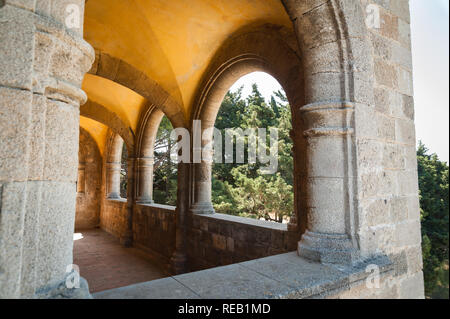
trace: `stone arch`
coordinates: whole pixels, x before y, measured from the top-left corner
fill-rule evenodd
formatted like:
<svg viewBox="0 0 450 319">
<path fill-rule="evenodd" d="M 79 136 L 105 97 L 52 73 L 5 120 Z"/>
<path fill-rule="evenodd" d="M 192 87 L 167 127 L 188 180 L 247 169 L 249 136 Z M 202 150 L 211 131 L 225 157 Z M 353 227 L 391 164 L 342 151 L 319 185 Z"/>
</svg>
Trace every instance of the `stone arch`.
<svg viewBox="0 0 450 319">
<path fill-rule="evenodd" d="M 148 106 L 146 109 L 141 118 L 137 137 L 136 148 L 136 168 L 137 172 L 136 181 L 136 200 L 140 203 L 153 203 L 153 181 L 154 159 L 154 146 L 159 126 L 165 114 L 161 110 L 154 106 Z"/>
<path fill-rule="evenodd" d="M 297 35 L 297 40 L 303 61 L 303 67 L 305 74 L 305 100 L 306 104 L 346 101 L 371 105 L 373 100 L 372 91 L 373 86 L 372 79 L 373 70 L 372 61 L 366 57 L 371 57 L 370 44 L 368 40 L 368 33 L 365 21 L 365 15 L 360 1 L 356 0 L 343 1 L 339 0 L 320 0 L 314 1 L 292 0 L 281 0 L 293 24 Z M 320 85 L 321 81 L 328 85 Z"/>
<path fill-rule="evenodd" d="M 93 228 L 99 224 L 100 218 L 100 207 L 102 172 L 102 158 L 97 144 L 88 131 L 80 127 L 80 138 L 79 161 L 78 173 L 77 192 L 77 202 L 75 220 L 75 229 L 77 230 Z M 79 184 L 83 182 L 83 186 Z"/>
<path fill-rule="evenodd" d="M 108 136 L 106 147 L 106 195 L 108 199 L 120 199 L 120 183 L 121 161 L 123 146 L 124 141 L 120 135 L 110 130 Z"/>
<path fill-rule="evenodd" d="M 160 85 L 145 74 L 128 63 L 118 58 L 109 55 L 97 49 L 95 61 L 91 69 L 88 73 L 102 77 L 110 80 L 124 86 L 146 98 L 150 104 L 158 107 L 169 119 L 174 127 L 186 127 L 186 118 L 180 106 Z"/>
<path fill-rule="evenodd" d="M 126 146 L 130 153 L 133 153 L 135 148 L 135 138 L 134 133 L 131 128 L 125 125 L 119 116 L 109 110 L 104 106 L 90 100 L 89 99 L 87 103 L 80 107 L 80 115 L 91 119 L 101 123 L 109 127 L 110 130 L 117 134 L 122 138 L 126 145 Z"/>
<path fill-rule="evenodd" d="M 263 26 L 246 28 L 238 32 L 225 43 L 217 53 L 205 77 L 198 95 L 196 106 L 192 114 L 192 120 L 201 120 L 202 132 L 207 129 L 213 127 L 223 99 L 229 89 L 238 79 L 247 74 L 257 71 L 265 72 L 273 76 L 282 86 L 286 92 L 292 111 L 293 127 L 301 127 L 302 123 L 298 120 L 298 109 L 304 103 L 301 61 L 295 49 L 295 37 L 289 30 L 273 25 L 265 25 Z M 192 194 L 191 211 L 198 214 L 206 214 L 214 212 L 211 202 L 211 164 L 203 161 L 194 165 L 192 186 Z M 295 212 L 304 211 L 300 207 L 300 181 L 298 177 L 302 175 L 302 165 L 300 157 L 294 156 L 294 170 L 300 173 L 294 173 L 296 187 L 294 188 L 295 202 Z M 293 154 L 301 154 L 305 143 L 302 135 L 293 130 L 291 134 L 295 147 L 300 150 Z M 293 216 L 288 228 L 297 230 L 297 219 L 305 216 Z M 210 143 L 213 135 L 207 135 L 202 141 L 202 147 Z"/>
<path fill-rule="evenodd" d="M 366 58 L 371 55 L 362 8 L 359 1 L 320 0 L 316 1 L 282 0 L 293 23 L 298 43 L 293 47 L 279 40 L 275 43 L 267 41 L 275 31 L 266 27 L 259 38 L 256 31 L 248 31 L 231 38 L 216 55 L 216 61 L 209 70 L 202 85 L 192 119 L 202 119 L 202 130 L 212 126 L 220 104 L 227 90 L 236 79 L 252 70 L 262 70 L 274 76 L 285 89 L 293 111 L 294 154 L 296 185 L 303 185 L 299 192 L 298 186 L 295 203 L 303 235 L 298 248 L 299 255 L 318 261 L 336 263 L 352 263 L 359 259 L 358 224 L 358 190 L 355 137 L 356 108 L 373 105 L 373 72 L 372 61 Z M 193 198 L 191 208 L 192 213 L 214 213 L 211 202 L 211 165 L 203 162 L 194 166 L 192 186 Z M 280 50 L 287 48 L 289 53 L 279 58 Z M 193 145 L 194 157 L 199 147 Z M 298 205 L 301 196 L 304 204 Z M 210 141 L 202 141 L 203 147 Z M 298 60 L 290 59 L 292 55 Z"/>
</svg>

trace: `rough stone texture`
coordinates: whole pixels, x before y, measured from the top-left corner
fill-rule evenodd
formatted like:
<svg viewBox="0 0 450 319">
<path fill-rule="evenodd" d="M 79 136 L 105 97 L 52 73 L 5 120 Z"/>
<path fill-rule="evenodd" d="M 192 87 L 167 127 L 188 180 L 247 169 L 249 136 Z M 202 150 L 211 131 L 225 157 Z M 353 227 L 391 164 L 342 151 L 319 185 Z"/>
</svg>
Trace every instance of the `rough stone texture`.
<svg viewBox="0 0 450 319">
<path fill-rule="evenodd" d="M 295 250 L 299 237 L 298 233 L 288 232 L 287 225 L 283 225 L 269 222 L 258 221 L 239 217 L 218 214 L 208 215 L 197 215 L 193 214 L 190 218 L 188 234 L 188 248 L 189 266 L 191 271 L 220 266 L 265 257 Z"/>
<path fill-rule="evenodd" d="M 37 298 L 44 299 L 93 299 L 89 291 L 89 287 L 87 281 L 81 277 L 79 283 L 80 284 L 79 288 L 67 288 L 66 280 L 71 280 L 71 276 L 79 276 L 73 272 L 68 274 L 64 280 L 57 282 L 52 282 L 44 287 L 37 290 L 36 293 Z"/>
<path fill-rule="evenodd" d="M 134 245 L 142 249 L 152 255 L 154 260 L 166 270 L 170 270 L 170 260 L 175 250 L 175 222 L 176 218 L 175 207 L 153 204 L 146 205 L 142 204 L 135 206 L 133 220 L 133 239 Z"/>
<path fill-rule="evenodd" d="M 85 102 L 86 96 L 80 89 L 83 76 L 93 61 L 93 49 L 81 38 L 82 30 L 67 30 L 60 22 L 64 19 L 56 10 L 52 13 L 36 11 L 36 1 L 10 0 L 0 10 L 0 70 L 0 110 L 0 183 L 2 191 L 0 203 L 0 298 L 33 298 L 37 296 L 36 292 L 43 287 L 61 282 L 66 277 L 66 267 L 72 263 L 72 237 L 74 225 L 79 122 L 79 104 Z M 37 4 L 51 8 L 52 1 L 41 0 Z M 53 1 L 53 9 L 62 2 Z M 83 1 L 74 0 L 80 6 Z"/>
<path fill-rule="evenodd" d="M 415 152 L 414 105 L 412 87 L 412 69 L 408 1 L 404 0 L 369 1 L 361 0 L 362 5 L 375 4 L 380 11 L 381 19 L 381 28 L 368 28 L 375 69 L 373 89 L 375 108 L 360 108 L 356 117 L 363 121 L 369 116 L 378 120 L 361 122 L 356 132 L 359 158 L 359 181 L 361 185 L 359 196 L 360 211 L 358 231 L 362 255 L 367 256 L 378 252 L 391 256 L 396 264 L 396 268 L 400 270 L 391 280 L 392 298 L 416 297 L 423 298 L 423 289 L 418 278 L 422 278 L 420 225 L 417 175 L 417 164 Z M 411 251 L 414 251 L 415 257 L 411 258 Z M 404 294 L 408 289 L 409 295 Z"/>
<path fill-rule="evenodd" d="M 171 277 L 133 285 L 125 287 L 99 292 L 92 295 L 96 299 L 198 299 L 200 297 L 175 279 Z"/>
<path fill-rule="evenodd" d="M 101 189 L 102 175 L 102 166 L 101 168 L 102 159 L 96 143 L 86 130 L 80 129 L 80 139 L 79 162 L 77 188 L 77 200 L 75 222 L 75 230 L 88 229 L 99 226 L 100 220 Z"/>
<path fill-rule="evenodd" d="M 389 285 L 392 274 L 392 264 L 384 258 L 375 259 L 350 267 L 337 268 L 332 266 L 315 263 L 299 257 L 294 253 L 288 253 L 252 261 L 205 270 L 126 287 L 115 289 L 94 294 L 94 298 L 99 299 L 132 298 L 140 298 L 211 299 L 288 299 L 311 298 L 336 298 L 373 297 L 378 298 L 389 297 L 393 298 L 398 297 Z M 368 288 L 367 284 L 371 273 L 367 269 L 368 265 L 377 266 L 380 271 L 380 288 Z"/>
<path fill-rule="evenodd" d="M 135 206 L 135 170 L 130 171 L 128 201 L 106 199 L 118 196 L 118 166 L 122 140 L 111 134 L 103 160 L 100 223 L 101 227 L 130 244 L 133 236 L 136 243 L 164 260 L 173 252 L 171 263 L 178 272 L 186 270 L 187 254 L 192 269 L 200 269 L 242 261 L 294 250 L 301 234 L 305 233 L 297 251 L 310 259 L 348 265 L 338 270 L 351 277 L 343 287 L 350 287 L 344 293 L 339 286 L 330 286 L 316 293 L 296 294 L 288 284 L 281 289 L 273 280 L 240 265 L 229 266 L 216 276 L 230 289 L 216 289 L 222 293 L 229 292 L 234 296 L 297 296 L 423 298 L 423 284 L 414 119 L 408 0 L 282 0 L 296 32 L 272 25 L 249 27 L 229 36 L 217 51 L 202 79 L 190 118 L 206 120 L 206 126 L 212 125 L 224 94 L 231 84 L 241 76 L 253 71 L 266 71 L 275 76 L 284 87 L 293 110 L 295 221 L 287 231 L 235 220 L 231 217 L 187 215 L 189 208 L 210 208 L 210 167 L 203 164 L 193 168 L 180 163 L 176 214 L 164 208 Z M 86 95 L 80 90 L 81 82 L 94 57 L 94 51 L 81 38 L 83 29 L 68 30 L 64 27 L 65 7 L 70 2 L 84 7 L 83 0 L 8 0 L 0 10 L 0 146 L 0 297 L 10 298 L 44 296 L 72 296 L 58 288 L 72 259 L 72 235 L 75 218 L 75 186 L 78 162 L 79 104 L 86 102 Z M 142 70 L 99 49 L 91 73 L 125 86 L 146 98 L 150 109 L 155 105 L 170 118 L 174 126 L 187 127 L 187 117 L 172 96 Z M 151 144 L 156 127 L 146 129 L 146 123 L 156 125 L 162 113 L 149 120 L 144 113 L 137 137 L 109 113 L 102 114 L 125 139 L 132 168 L 137 158 L 144 162 L 153 155 Z M 385 276 L 380 292 L 368 291 L 361 281 L 359 261 L 379 255 L 388 256 L 394 263 L 394 272 Z M 200 275 L 178 277 L 196 287 L 198 297 L 211 292 Z M 140 165 L 138 160 L 137 184 L 143 186 L 145 201 L 151 197 L 149 180 L 141 178 L 151 165 Z M 380 26 L 365 25 L 367 4 L 376 4 L 380 15 Z M 268 294 L 253 294 L 243 283 L 246 279 L 257 290 L 267 288 Z M 242 271 L 241 277 L 233 280 L 232 273 Z M 206 275 L 216 275 L 217 270 L 209 270 Z M 155 247 L 154 239 L 163 247 Z M 99 109 L 104 106 L 90 104 Z"/>
<path fill-rule="evenodd" d="M 102 203 L 100 217 L 100 227 L 107 232 L 119 238 L 125 236 L 127 223 L 126 224 L 127 203 L 126 199 L 119 199 L 115 200 L 111 199 L 104 199 Z"/>
</svg>

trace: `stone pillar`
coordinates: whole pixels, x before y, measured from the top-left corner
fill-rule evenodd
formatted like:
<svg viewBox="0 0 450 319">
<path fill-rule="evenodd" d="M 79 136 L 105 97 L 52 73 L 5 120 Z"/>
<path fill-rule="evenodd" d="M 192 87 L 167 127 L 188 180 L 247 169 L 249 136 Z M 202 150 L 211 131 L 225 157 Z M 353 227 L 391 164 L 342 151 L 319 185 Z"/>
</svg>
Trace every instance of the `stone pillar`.
<svg viewBox="0 0 450 319">
<path fill-rule="evenodd" d="M 80 162 L 78 168 L 77 190 L 77 193 L 85 193 L 85 185 L 86 181 L 85 179 L 86 163 L 84 162 Z"/>
<path fill-rule="evenodd" d="M 314 104 L 303 106 L 300 110 L 303 118 L 305 130 L 304 134 L 307 139 L 307 146 L 306 163 L 308 168 L 306 188 L 306 207 L 308 218 L 306 231 L 298 245 L 298 255 L 314 260 L 329 263 L 340 263 L 345 264 L 355 262 L 358 258 L 358 252 L 355 248 L 350 235 L 351 231 L 353 206 L 351 169 L 352 155 L 352 141 L 354 117 L 354 107 L 352 103 L 344 103 Z"/>
<path fill-rule="evenodd" d="M 191 206 L 190 211 L 195 214 L 214 214 L 215 212 L 212 203 L 211 194 L 212 184 L 211 186 L 212 168 L 212 164 L 203 160 L 201 163 L 194 164 L 195 169 L 194 192 L 194 202 Z"/>
<path fill-rule="evenodd" d="M 46 0 L 30 1 L 8 0 L 0 2 L 0 202 L 0 298 L 21 298 L 90 297 L 85 281 L 81 281 L 81 289 L 69 289 L 65 284 L 67 277 L 74 275 L 71 270 L 75 213 L 79 138 L 79 105 L 88 99 L 81 89 L 82 79 L 94 60 L 94 50 L 82 39 L 84 10 L 84 0 Z M 72 10 L 65 10 L 69 4 Z M 66 17 L 69 11 L 72 16 Z"/>
<path fill-rule="evenodd" d="M 127 228 L 125 233 L 121 239 L 121 243 L 126 247 L 131 247 L 133 242 L 133 216 L 135 197 L 135 169 L 136 159 L 128 156 L 127 165 L 128 169 L 127 176 L 127 205 L 126 226 Z"/>
<path fill-rule="evenodd" d="M 298 202 L 298 198 L 299 194 L 298 189 L 299 182 L 298 181 L 298 166 L 297 162 L 298 160 L 299 154 L 297 153 L 298 147 L 296 147 L 297 140 L 296 139 L 295 130 L 290 130 L 290 137 L 293 142 L 292 150 L 294 167 L 293 166 L 294 190 L 294 210 L 287 226 L 288 231 L 293 232 L 299 232 L 298 218 L 299 219 L 298 215 L 299 211 Z M 295 119 L 293 117 L 291 122 L 295 123 Z"/>
<path fill-rule="evenodd" d="M 195 214 L 214 214 L 215 212 L 213 207 L 211 194 L 212 186 L 211 182 L 212 176 L 212 162 L 213 150 L 211 149 L 213 137 L 213 134 L 203 134 L 207 130 L 214 127 L 214 121 L 208 121 L 203 119 L 202 121 L 194 121 L 193 128 L 193 151 L 194 173 L 194 187 L 193 202 L 190 208 L 190 211 Z"/>
<path fill-rule="evenodd" d="M 153 181 L 154 161 L 154 157 L 144 157 L 140 158 L 137 158 L 137 197 L 136 199 L 138 203 L 145 204 L 150 204 L 154 203 L 153 198 Z"/>
<path fill-rule="evenodd" d="M 176 223 L 176 237 L 175 250 L 171 260 L 173 274 L 181 274 L 187 272 L 187 246 L 186 231 L 187 213 L 189 198 L 189 164 L 185 163 L 178 163 L 178 180 L 177 199 L 176 216 L 177 216 Z"/>
<path fill-rule="evenodd" d="M 108 162 L 106 164 L 107 196 L 108 199 L 119 199 L 121 198 L 120 193 L 120 183 L 121 163 L 119 162 Z"/>
</svg>

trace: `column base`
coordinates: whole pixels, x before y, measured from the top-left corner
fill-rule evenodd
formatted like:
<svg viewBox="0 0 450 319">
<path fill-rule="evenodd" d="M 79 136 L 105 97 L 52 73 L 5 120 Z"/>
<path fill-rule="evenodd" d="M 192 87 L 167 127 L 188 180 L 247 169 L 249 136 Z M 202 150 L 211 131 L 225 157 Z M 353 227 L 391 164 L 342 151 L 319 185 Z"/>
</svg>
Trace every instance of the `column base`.
<svg viewBox="0 0 450 319">
<path fill-rule="evenodd" d="M 190 211 L 191 212 L 194 214 L 204 215 L 213 214 L 215 213 L 212 203 L 202 202 L 198 203 L 196 203 L 191 206 Z"/>
<path fill-rule="evenodd" d="M 329 234 L 306 231 L 298 245 L 298 255 L 307 259 L 323 263 L 338 264 L 347 265 L 356 263 L 360 258 L 359 251 L 353 247 L 353 245 L 349 237 L 344 234 Z"/>
<path fill-rule="evenodd" d="M 136 204 L 145 204 L 150 205 L 155 203 L 154 200 L 150 199 L 146 199 L 145 198 L 141 199 L 137 199 L 136 201 Z"/>
<path fill-rule="evenodd" d="M 89 291 L 89 287 L 87 281 L 76 273 L 72 272 L 66 276 L 63 280 L 54 282 L 36 291 L 36 297 L 39 299 L 93 299 L 93 298 Z M 78 277 L 79 279 L 79 288 L 68 288 L 68 286 L 71 286 Z"/>
<path fill-rule="evenodd" d="M 171 259 L 171 269 L 173 274 L 175 275 L 182 274 L 187 272 L 187 258 L 185 254 L 183 254 L 175 252 Z"/>
<path fill-rule="evenodd" d="M 121 199 L 121 198 L 120 194 L 114 193 L 110 193 L 112 194 L 108 194 L 107 199 L 114 200 Z"/>
</svg>

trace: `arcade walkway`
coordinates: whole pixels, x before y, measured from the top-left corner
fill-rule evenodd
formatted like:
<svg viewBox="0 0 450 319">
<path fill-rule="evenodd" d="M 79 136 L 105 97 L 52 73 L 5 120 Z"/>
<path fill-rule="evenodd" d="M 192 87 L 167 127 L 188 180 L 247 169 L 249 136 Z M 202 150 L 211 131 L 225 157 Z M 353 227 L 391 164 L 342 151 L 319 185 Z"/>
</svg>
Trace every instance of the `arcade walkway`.
<svg viewBox="0 0 450 319">
<path fill-rule="evenodd" d="M 79 265 L 81 276 L 85 278 L 89 284 L 89 289 L 91 293 L 102 291 L 167 277 L 168 275 L 150 260 L 142 251 L 135 248 L 124 248 L 115 237 L 101 230 L 88 230 L 86 231 L 76 232 L 74 236 L 74 264 Z"/>
</svg>

